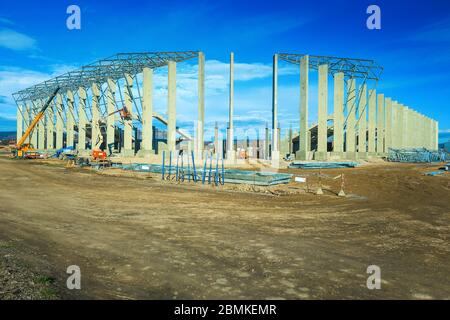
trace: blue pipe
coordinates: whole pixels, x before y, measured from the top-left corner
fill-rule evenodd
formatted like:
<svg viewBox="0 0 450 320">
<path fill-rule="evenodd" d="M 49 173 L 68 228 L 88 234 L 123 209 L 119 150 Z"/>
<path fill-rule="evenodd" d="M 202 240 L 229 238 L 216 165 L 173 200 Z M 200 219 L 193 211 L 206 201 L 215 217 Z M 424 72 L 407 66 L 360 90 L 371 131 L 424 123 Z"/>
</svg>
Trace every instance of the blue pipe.
<svg viewBox="0 0 450 320">
<path fill-rule="evenodd" d="M 195 162 L 194 153 L 195 152 L 191 151 L 192 160 L 193 170 L 193 178 L 194 182 L 197 182 L 197 176 Z"/>
</svg>

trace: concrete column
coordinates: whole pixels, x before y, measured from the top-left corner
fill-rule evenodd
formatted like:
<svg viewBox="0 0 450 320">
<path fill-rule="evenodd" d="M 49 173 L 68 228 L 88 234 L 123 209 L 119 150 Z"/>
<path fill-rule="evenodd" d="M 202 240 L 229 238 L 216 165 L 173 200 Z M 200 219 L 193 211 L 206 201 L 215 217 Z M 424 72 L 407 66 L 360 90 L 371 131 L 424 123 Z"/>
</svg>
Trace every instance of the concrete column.
<svg viewBox="0 0 450 320">
<path fill-rule="evenodd" d="M 77 150 L 81 151 L 82 152 L 86 150 L 86 126 L 87 120 L 85 108 L 86 108 L 86 97 L 87 99 L 86 89 L 82 87 L 81 86 L 78 90 L 78 98 L 79 96 L 78 103 L 78 139 Z"/>
<path fill-rule="evenodd" d="M 20 103 L 17 107 L 16 134 L 16 143 L 21 139 L 23 130 L 23 114 L 22 116 L 23 105 L 21 104 Z"/>
<path fill-rule="evenodd" d="M 403 148 L 408 148 L 410 147 L 408 143 L 408 116 L 409 108 L 405 106 L 403 106 L 402 117 L 402 123 L 403 121 L 402 129 L 402 140 Z"/>
<path fill-rule="evenodd" d="M 328 65 L 323 64 L 319 65 L 318 72 L 318 139 L 317 150 L 315 154 L 315 160 L 327 160 L 327 128 L 328 106 Z"/>
<path fill-rule="evenodd" d="M 230 54 L 230 68 L 229 91 L 229 127 L 227 141 L 227 150 L 226 157 L 227 155 L 227 160 L 234 161 L 236 157 L 236 154 L 234 150 L 234 126 L 233 122 L 234 108 L 234 54 L 232 51 Z"/>
<path fill-rule="evenodd" d="M 333 148 L 333 155 L 340 157 L 344 156 L 343 155 L 344 147 L 344 131 L 343 127 L 344 119 L 344 73 L 340 72 L 334 74 L 334 98 L 333 125 L 334 129 Z"/>
<path fill-rule="evenodd" d="M 23 135 L 29 126 L 30 122 L 30 109 L 28 104 L 26 102 L 24 105 L 24 109 L 22 110 L 23 114 L 23 128 L 22 137 Z M 25 143 L 29 143 L 31 142 L 30 137 L 29 137 L 23 142 Z"/>
<path fill-rule="evenodd" d="M 124 148 L 121 156 L 128 157 L 134 157 L 133 142 L 133 126 L 132 119 L 125 119 L 124 122 L 124 139 L 123 137 L 124 144 Z M 124 100 L 125 106 L 130 114 L 132 115 L 133 103 L 132 89 L 133 83 L 133 77 L 129 74 L 125 74 Z"/>
<path fill-rule="evenodd" d="M 63 139 L 64 129 L 63 110 L 63 106 L 62 95 L 58 93 L 56 96 L 56 105 L 55 109 L 56 123 L 56 149 L 60 149 L 63 148 Z"/>
<path fill-rule="evenodd" d="M 398 119 L 398 135 L 399 133 L 398 142 L 398 148 L 404 148 L 404 146 L 405 146 L 403 137 L 404 137 L 403 133 L 404 129 L 404 107 L 402 104 L 398 104 L 399 107 L 398 112 L 399 110 Z"/>
<path fill-rule="evenodd" d="M 288 133 L 288 152 L 290 156 L 293 152 L 293 142 L 292 144 L 293 137 L 293 133 L 292 126 L 290 125 Z"/>
<path fill-rule="evenodd" d="M 347 82 L 347 114 L 346 137 L 346 159 L 356 159 L 356 146 L 355 142 L 356 136 L 355 130 L 356 120 L 356 79 L 348 79 Z"/>
<path fill-rule="evenodd" d="M 205 57 L 203 52 L 199 52 L 198 57 L 198 105 L 197 142 L 196 150 L 197 158 L 199 159 L 203 158 L 204 144 L 204 133 L 205 111 Z"/>
<path fill-rule="evenodd" d="M 142 143 L 141 148 L 138 153 L 138 156 L 143 157 L 150 157 L 151 154 L 155 154 L 152 146 L 153 136 L 152 128 L 153 126 L 152 120 L 153 108 L 152 94 L 153 90 L 153 70 L 149 68 L 143 68 L 143 78 L 142 113 Z"/>
<path fill-rule="evenodd" d="M 385 153 L 388 153 L 390 147 L 392 147 L 392 99 L 388 97 L 385 100 L 385 113 L 386 117 L 385 122 Z"/>
<path fill-rule="evenodd" d="M 106 138 L 107 150 L 113 152 L 115 149 L 115 114 L 113 114 L 116 110 L 116 105 L 115 94 L 117 89 L 117 85 L 115 80 L 108 78 L 107 81 L 107 102 L 106 100 L 107 108 L 107 117 Z"/>
<path fill-rule="evenodd" d="M 168 116 L 167 135 L 168 151 L 176 151 L 176 63 L 172 61 L 169 61 L 168 66 L 168 108 L 167 112 Z"/>
<path fill-rule="evenodd" d="M 66 118 L 66 146 L 69 147 L 74 147 L 74 125 L 75 121 L 74 116 L 74 98 L 72 90 L 68 90 L 66 94 L 67 99 Z"/>
<path fill-rule="evenodd" d="M 392 113 L 391 138 L 391 145 L 393 149 L 398 148 L 398 109 L 399 109 L 397 101 L 392 101 Z"/>
<path fill-rule="evenodd" d="M 38 140 L 37 149 L 42 150 L 42 151 L 45 150 L 45 114 L 44 116 L 41 120 L 37 125 L 38 136 Z M 36 104 L 40 110 L 42 108 L 45 102 L 46 101 L 41 100 L 37 100 Z"/>
<path fill-rule="evenodd" d="M 375 137 L 375 131 L 376 121 L 375 117 L 376 113 L 376 90 L 372 89 L 370 90 L 369 91 L 369 96 L 368 101 L 369 99 L 368 108 L 368 152 L 369 156 L 374 156 L 376 152 Z"/>
<path fill-rule="evenodd" d="M 101 134 L 99 122 L 100 118 L 100 110 L 99 101 L 101 93 L 100 92 L 99 86 L 96 82 L 91 85 L 92 97 L 92 102 L 91 106 L 92 110 L 91 129 L 92 127 L 91 136 L 91 150 L 100 150 L 103 140 L 102 134 Z"/>
<path fill-rule="evenodd" d="M 46 149 L 48 150 L 52 150 L 55 148 L 54 133 L 54 116 L 55 118 L 53 104 L 50 104 L 48 108 L 47 109 L 47 114 L 46 125 L 47 129 L 46 136 Z"/>
<path fill-rule="evenodd" d="M 37 101 L 34 101 L 34 103 L 31 103 L 30 106 L 30 124 L 34 119 L 38 111 L 37 112 L 38 105 L 36 105 Z M 31 137 L 30 137 L 33 148 L 37 148 L 38 138 L 38 131 L 36 127 L 31 134 Z"/>
<path fill-rule="evenodd" d="M 377 113 L 377 153 L 379 156 L 383 156 L 385 151 L 384 146 L 384 139 L 385 135 L 384 131 L 385 113 L 385 109 L 384 102 L 385 104 L 384 94 L 378 94 L 377 97 L 377 104 L 378 108 Z"/>
<path fill-rule="evenodd" d="M 359 129 L 358 138 L 358 157 L 362 159 L 367 158 L 367 85 L 365 84 L 359 87 L 360 93 L 359 92 L 360 99 L 358 109 L 359 109 L 358 124 Z"/>
<path fill-rule="evenodd" d="M 272 95 L 272 155 L 271 153 L 272 166 L 279 167 L 279 160 L 280 156 L 279 149 L 279 134 L 277 129 L 278 121 L 278 56 L 276 53 L 273 57 L 273 72 Z"/>
<path fill-rule="evenodd" d="M 303 160 L 308 160 L 309 156 L 310 149 L 310 145 L 308 137 L 309 130 L 308 117 L 308 97 L 309 75 L 309 57 L 310 56 L 306 55 L 301 58 L 300 65 L 300 121 L 299 144 L 299 150 L 296 154 L 296 159 Z"/>
<path fill-rule="evenodd" d="M 214 133 L 214 153 L 215 155 L 219 154 L 219 135 L 218 124 L 219 123 L 215 122 Z"/>
<path fill-rule="evenodd" d="M 438 148 L 439 141 L 438 139 L 439 131 L 439 125 L 438 121 L 434 121 L 433 126 L 434 124 L 434 129 L 433 144 L 433 148 L 434 150 L 438 150 L 439 146 Z"/>
<path fill-rule="evenodd" d="M 270 147 L 269 138 L 269 130 L 268 125 L 266 122 L 265 133 L 265 139 L 264 144 L 265 142 L 264 150 L 264 154 L 265 154 L 264 158 L 267 160 L 269 159 L 270 155 L 269 151 Z"/>
</svg>

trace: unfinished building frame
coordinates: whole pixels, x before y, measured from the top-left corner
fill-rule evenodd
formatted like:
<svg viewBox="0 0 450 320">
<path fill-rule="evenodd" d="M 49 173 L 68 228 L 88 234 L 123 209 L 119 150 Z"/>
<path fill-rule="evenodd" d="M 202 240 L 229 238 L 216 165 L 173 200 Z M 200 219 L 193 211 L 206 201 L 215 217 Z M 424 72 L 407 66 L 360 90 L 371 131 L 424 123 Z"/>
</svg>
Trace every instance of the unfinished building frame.
<svg viewBox="0 0 450 320">
<path fill-rule="evenodd" d="M 204 68 L 205 59 L 203 53 L 199 51 L 173 52 L 120 53 L 105 59 L 100 60 L 16 93 L 12 95 L 17 103 L 17 135 L 21 136 L 42 103 L 59 86 L 60 92 L 46 113 L 45 119 L 39 123 L 38 129 L 32 134 L 31 141 L 39 150 L 50 150 L 65 147 L 75 147 L 81 152 L 98 148 L 107 149 L 111 152 L 119 148 L 123 157 L 136 156 L 147 157 L 155 152 L 153 144 L 153 117 L 167 125 L 167 150 L 175 150 L 177 133 L 185 140 L 192 142 L 193 138 L 187 133 L 176 127 L 176 64 L 194 58 L 198 58 L 198 123 L 196 135 L 195 152 L 201 155 L 203 151 L 204 113 Z M 167 119 L 153 110 L 153 70 L 164 66 L 168 66 L 168 86 Z M 131 118 L 117 118 L 116 112 L 124 107 L 131 114 Z M 137 127 L 141 128 L 142 135 L 141 146 L 137 145 Z M 106 141 L 102 141 L 105 135 Z"/>
</svg>

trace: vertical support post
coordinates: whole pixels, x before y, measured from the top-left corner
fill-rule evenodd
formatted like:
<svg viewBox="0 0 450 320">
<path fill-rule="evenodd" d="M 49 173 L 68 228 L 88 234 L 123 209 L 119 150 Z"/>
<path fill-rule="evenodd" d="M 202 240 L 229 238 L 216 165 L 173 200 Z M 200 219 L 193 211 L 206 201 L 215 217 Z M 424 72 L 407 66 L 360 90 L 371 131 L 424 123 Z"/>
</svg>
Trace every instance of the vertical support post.
<svg viewBox="0 0 450 320">
<path fill-rule="evenodd" d="M 152 120 L 153 108 L 152 94 L 153 90 L 153 70 L 147 67 L 143 68 L 143 82 L 142 105 L 142 143 L 141 148 L 138 152 L 138 156 L 143 157 L 151 157 L 149 156 L 154 153 L 153 146 L 153 131 L 152 133 L 153 124 Z"/>
<path fill-rule="evenodd" d="M 69 147 L 74 147 L 74 121 L 75 123 L 74 114 L 74 99 L 73 92 L 69 89 L 66 93 L 67 100 L 66 117 L 66 146 Z"/>
<path fill-rule="evenodd" d="M 356 119 L 356 80 L 353 78 L 347 80 L 347 114 L 346 137 L 346 159 L 356 159 L 356 135 L 355 131 Z"/>
<path fill-rule="evenodd" d="M 273 68 L 272 91 L 272 146 L 271 159 L 273 167 L 279 167 L 279 149 L 278 145 L 279 141 L 279 137 L 277 125 L 278 125 L 278 54 L 273 55 Z"/>
<path fill-rule="evenodd" d="M 376 90 L 372 89 L 369 92 L 368 114 L 368 155 L 373 157 L 376 153 L 375 135 L 376 119 Z"/>
<path fill-rule="evenodd" d="M 115 94 L 117 87 L 115 80 L 111 79 L 107 79 L 107 127 L 106 131 L 107 149 L 112 153 L 115 149 L 115 117 L 113 113 L 116 111 L 116 105 Z"/>
<path fill-rule="evenodd" d="M 39 121 L 37 131 L 38 129 L 38 143 L 37 148 L 42 151 L 45 150 L 45 114 L 44 117 Z M 45 102 L 44 102 L 41 100 L 37 100 L 37 105 L 41 108 Z"/>
<path fill-rule="evenodd" d="M 133 99 L 132 93 L 133 79 L 130 74 L 125 74 L 124 77 L 125 77 L 124 100 L 127 111 L 131 114 L 131 118 L 124 120 L 124 144 L 123 157 L 130 157 L 134 156 L 133 143 L 133 123 L 132 119 Z"/>
<path fill-rule="evenodd" d="M 92 96 L 92 103 L 91 108 L 92 106 L 91 135 L 91 150 L 100 150 L 103 139 L 100 129 L 99 121 L 100 119 L 100 109 L 99 104 L 100 92 L 99 87 L 97 83 L 93 83 L 91 86 Z"/>
<path fill-rule="evenodd" d="M 409 148 L 408 133 L 408 114 L 409 108 L 405 106 L 403 106 L 402 117 L 402 147 L 405 148 Z"/>
<path fill-rule="evenodd" d="M 230 63 L 229 96 L 229 125 L 227 141 L 227 160 L 234 162 L 236 155 L 234 149 L 234 126 L 233 122 L 234 110 L 234 54 L 232 51 L 230 54 Z"/>
<path fill-rule="evenodd" d="M 433 144 L 433 148 L 434 150 L 438 150 L 439 147 L 438 146 L 439 142 L 438 141 L 439 129 L 439 125 L 438 121 L 434 121 L 434 133 L 433 140 L 434 138 Z"/>
<path fill-rule="evenodd" d="M 385 117 L 386 115 L 385 124 L 385 148 L 384 152 L 387 154 L 392 145 L 392 99 L 388 97 L 387 97 L 385 101 Z"/>
<path fill-rule="evenodd" d="M 22 104 L 19 104 L 17 107 L 16 134 L 16 142 L 17 142 L 21 139 L 23 130 L 23 118 L 22 114 L 23 106 Z"/>
<path fill-rule="evenodd" d="M 268 123 L 266 123 L 265 130 L 265 139 L 264 144 L 265 142 L 264 149 L 264 157 L 267 161 L 268 160 L 270 155 L 269 151 L 270 147 L 269 138 L 269 132 Z"/>
<path fill-rule="evenodd" d="M 327 160 L 327 131 L 328 97 L 328 65 L 323 64 L 318 66 L 318 139 L 317 150 L 315 154 L 315 160 Z"/>
<path fill-rule="evenodd" d="M 377 152 L 378 156 L 383 156 L 385 152 L 384 144 L 385 132 L 384 134 L 385 118 L 385 109 L 384 102 L 385 104 L 384 94 L 378 94 L 377 97 L 377 104 L 378 108 L 377 113 Z"/>
<path fill-rule="evenodd" d="M 78 90 L 78 98 L 79 96 L 78 103 L 78 143 L 77 148 L 80 152 L 86 150 L 86 127 L 87 119 L 85 110 L 86 106 L 86 100 L 87 96 L 85 87 L 80 87 Z"/>
<path fill-rule="evenodd" d="M 205 114 L 204 116 L 205 110 L 205 56 L 203 52 L 199 52 L 198 55 L 198 105 L 197 142 L 196 149 L 197 158 L 201 159 L 203 154 L 204 146 L 204 121 Z"/>
<path fill-rule="evenodd" d="M 56 149 L 60 149 L 63 148 L 63 134 L 64 130 L 63 125 L 64 125 L 63 118 L 63 105 L 62 96 L 59 92 L 56 97 L 56 106 L 55 110 L 56 118 Z"/>
<path fill-rule="evenodd" d="M 306 55 L 301 58 L 300 63 L 300 121 L 299 144 L 299 150 L 296 155 L 296 159 L 303 160 L 308 160 L 309 156 L 310 146 L 310 142 L 308 138 L 309 129 L 308 120 L 308 97 L 309 75 L 309 57 L 310 56 Z"/>
<path fill-rule="evenodd" d="M 334 131 L 333 144 L 333 155 L 339 157 L 339 158 L 343 156 L 344 146 L 344 131 L 343 127 L 344 119 L 344 73 L 340 72 L 334 74 L 334 89 L 333 122 Z"/>
<path fill-rule="evenodd" d="M 358 157 L 362 159 L 367 159 L 367 86 L 368 85 L 364 84 L 359 87 L 360 92 L 359 111 L 359 122 L 358 143 Z"/>
<path fill-rule="evenodd" d="M 32 146 L 35 148 L 37 147 L 38 137 L 38 131 L 36 127 L 31 134 L 31 138 L 30 136 Z M 36 104 L 36 100 L 33 105 L 33 102 L 30 106 L 30 125 L 36 115 L 38 111 L 35 109 L 39 106 L 34 104 Z"/>
<path fill-rule="evenodd" d="M 219 150 L 219 139 L 218 128 L 218 124 L 216 120 L 214 130 L 214 154 L 218 155 L 220 153 Z"/>
<path fill-rule="evenodd" d="M 401 103 L 400 105 L 399 103 L 398 108 L 399 113 L 398 118 L 398 132 L 399 136 L 398 141 L 398 148 L 405 148 L 403 136 L 404 126 L 404 107 Z"/>
<path fill-rule="evenodd" d="M 47 129 L 46 138 L 47 136 L 46 143 L 46 147 L 48 150 L 52 150 L 55 148 L 54 137 L 54 109 L 52 104 L 51 103 L 47 109 Z"/>
<path fill-rule="evenodd" d="M 168 116 L 167 135 L 168 150 L 175 152 L 176 148 L 176 63 L 172 61 L 168 61 L 168 107 L 167 112 Z"/>
</svg>

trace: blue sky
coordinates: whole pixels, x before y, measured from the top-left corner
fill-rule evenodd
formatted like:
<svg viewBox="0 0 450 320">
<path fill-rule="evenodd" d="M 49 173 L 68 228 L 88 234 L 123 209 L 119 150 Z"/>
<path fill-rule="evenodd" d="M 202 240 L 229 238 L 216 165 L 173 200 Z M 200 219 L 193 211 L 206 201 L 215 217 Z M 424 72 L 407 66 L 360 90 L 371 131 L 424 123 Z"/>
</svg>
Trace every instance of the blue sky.
<svg viewBox="0 0 450 320">
<path fill-rule="evenodd" d="M 439 121 L 442 133 L 450 132 L 450 2 L 445 0 L 409 1 L 282 1 L 172 1 L 168 2 L 156 1 L 0 1 L 0 131 L 15 129 L 15 106 L 11 98 L 12 93 L 87 63 L 121 52 L 201 50 L 205 52 L 207 61 L 206 70 L 207 80 L 206 121 L 226 121 L 228 88 L 227 64 L 230 51 L 235 51 L 236 70 L 235 99 L 237 121 L 243 126 L 250 123 L 262 124 L 270 120 L 271 100 L 271 58 L 275 52 L 291 52 L 373 59 L 385 68 L 377 90 Z M 279 96 L 280 120 L 282 127 L 298 126 L 298 68 L 292 65 L 280 63 Z M 195 65 L 190 62 L 178 66 L 179 85 L 177 106 L 180 124 L 187 124 L 195 118 L 196 108 Z M 155 104 L 158 111 L 165 112 L 165 70 L 161 69 L 155 80 Z M 66 7 L 76 3 L 81 9 L 81 30 L 67 30 L 66 25 Z M 381 7 L 381 30 L 366 29 L 366 9 L 371 3 Z M 316 85 L 312 82 L 310 90 L 311 103 L 310 122 L 315 122 Z"/>
</svg>

